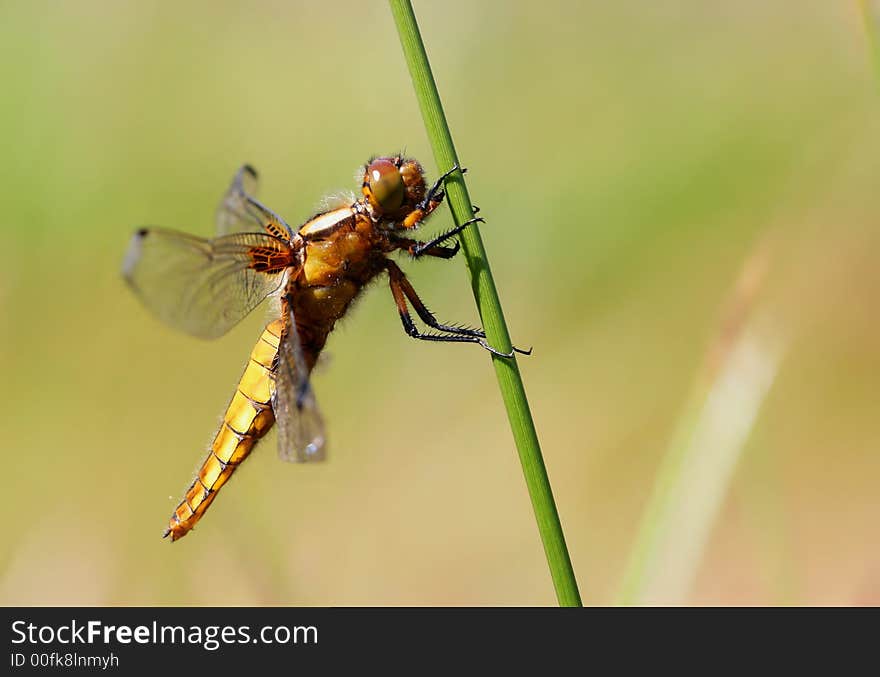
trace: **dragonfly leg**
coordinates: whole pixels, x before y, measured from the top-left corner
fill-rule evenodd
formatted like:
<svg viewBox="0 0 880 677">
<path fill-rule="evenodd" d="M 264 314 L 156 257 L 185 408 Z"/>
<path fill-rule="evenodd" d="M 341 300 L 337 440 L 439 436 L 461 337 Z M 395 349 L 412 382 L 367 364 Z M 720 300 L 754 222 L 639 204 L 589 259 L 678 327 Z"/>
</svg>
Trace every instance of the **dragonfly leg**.
<svg viewBox="0 0 880 677">
<path fill-rule="evenodd" d="M 410 282 L 396 264 L 392 264 L 396 270 L 392 273 L 389 267 L 389 274 L 393 281 L 391 285 L 397 285 L 405 297 L 412 305 L 420 319 L 430 328 L 447 333 L 486 339 L 483 331 L 468 327 L 440 323 L 420 298 Z"/>
<path fill-rule="evenodd" d="M 398 309 L 404 329 L 409 336 L 421 340 L 443 342 L 459 342 L 476 343 L 496 356 L 510 358 L 517 352 L 524 354 L 531 354 L 531 349 L 525 351 L 514 347 L 510 352 L 499 351 L 487 343 L 485 333 L 480 330 L 443 324 L 438 321 L 421 300 L 399 267 L 393 261 L 388 261 L 387 266 L 392 294 Z M 442 333 L 424 333 L 419 331 L 410 315 L 407 300 L 412 304 L 418 315 L 426 325 Z"/>
<path fill-rule="evenodd" d="M 486 223 L 482 217 L 474 217 L 452 228 L 431 240 L 416 247 L 412 254 L 417 258 L 425 254 L 426 251 L 439 245 L 449 239 L 454 237 L 463 231 L 467 227 L 475 223 Z"/>
<path fill-rule="evenodd" d="M 454 172 L 459 171 L 463 174 L 467 172 L 467 168 L 461 168 L 456 162 L 452 168 L 447 171 L 440 176 L 429 189 L 425 197 L 419 207 L 423 209 L 427 208 L 430 203 L 435 202 L 438 204 L 444 199 L 445 193 L 442 189 L 444 183 Z"/>
<path fill-rule="evenodd" d="M 460 243 L 456 240 L 452 246 L 442 246 L 438 245 L 421 251 L 421 256 L 429 256 L 438 258 L 449 259 L 454 257 L 458 252 L 460 248 Z M 414 257 L 417 249 L 422 249 L 425 243 L 412 239 L 399 237 L 394 240 L 397 247 L 404 250 Z"/>
</svg>

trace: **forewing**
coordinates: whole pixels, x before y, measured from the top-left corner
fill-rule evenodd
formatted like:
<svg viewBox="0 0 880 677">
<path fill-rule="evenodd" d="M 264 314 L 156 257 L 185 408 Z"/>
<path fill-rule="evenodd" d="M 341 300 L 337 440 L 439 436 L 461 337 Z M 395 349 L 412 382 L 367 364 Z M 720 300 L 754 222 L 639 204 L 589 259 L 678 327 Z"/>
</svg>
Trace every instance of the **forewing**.
<svg viewBox="0 0 880 677">
<path fill-rule="evenodd" d="M 325 460 L 326 442 L 324 423 L 309 380 L 309 368 L 305 361 L 294 318 L 292 314 L 280 342 L 276 375 L 276 386 L 273 403 L 278 430 L 278 449 L 280 458 L 285 461 L 300 462 Z"/>
<path fill-rule="evenodd" d="M 267 234 L 259 233 L 238 233 L 209 240 L 179 232 L 158 228 L 144 228 L 134 233 L 123 267 L 124 277 L 149 310 L 170 326 L 195 336 L 208 339 L 219 337 L 230 329 L 281 285 L 286 267 L 282 265 L 291 255 L 285 243 Z"/>
<path fill-rule="evenodd" d="M 243 165 L 236 173 L 217 210 L 216 219 L 216 231 L 218 236 L 239 232 L 267 232 L 273 236 L 285 239 L 292 237 L 292 230 L 282 218 L 254 198 L 257 189 L 258 175 L 255 169 L 249 165 Z"/>
</svg>

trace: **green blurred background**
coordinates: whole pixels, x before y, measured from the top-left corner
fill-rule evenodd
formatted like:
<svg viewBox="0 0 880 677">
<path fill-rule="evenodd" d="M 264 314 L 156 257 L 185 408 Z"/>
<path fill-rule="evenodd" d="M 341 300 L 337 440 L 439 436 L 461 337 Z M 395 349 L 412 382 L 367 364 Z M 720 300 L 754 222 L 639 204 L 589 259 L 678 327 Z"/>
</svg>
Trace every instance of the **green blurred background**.
<svg viewBox="0 0 880 677">
<path fill-rule="evenodd" d="M 355 188 L 352 173 L 369 155 L 405 149 L 437 174 L 388 8 L 383 2 L 7 2 L 0 6 L 2 248 L 0 252 L 0 364 L 4 380 L 0 442 L 5 461 L 0 502 L 7 533 L 0 546 L 0 602 L 6 604 L 551 604 L 556 601 L 488 355 L 473 346 L 423 344 L 404 336 L 385 283 L 375 285 L 335 333 L 314 383 L 329 426 L 331 460 L 320 466 L 294 466 L 277 460 L 273 436 L 260 445 L 193 533 L 174 545 L 160 538 L 168 517 L 193 477 L 266 315 L 261 309 L 217 343 L 177 335 L 150 317 L 125 287 L 118 272 L 133 227 L 154 223 L 208 236 L 216 203 L 239 164 L 250 161 L 262 172 L 261 198 L 294 224 L 310 216 L 326 193 Z M 880 232 L 877 207 L 880 109 L 858 8 L 855 2 L 456 2 L 416 2 L 422 31 L 473 198 L 489 221 L 482 229 L 513 337 L 535 351 L 520 363 L 585 603 L 613 602 L 661 458 L 714 338 L 738 272 L 760 242 L 773 241 L 766 279 L 754 301 L 788 339 L 779 372 L 751 431 L 686 600 L 691 603 L 880 604 L 877 482 L 880 477 Z M 442 320 L 477 322 L 463 261 L 403 262 L 415 285 Z M 426 227 L 430 234 L 452 223 L 445 206 Z"/>
</svg>

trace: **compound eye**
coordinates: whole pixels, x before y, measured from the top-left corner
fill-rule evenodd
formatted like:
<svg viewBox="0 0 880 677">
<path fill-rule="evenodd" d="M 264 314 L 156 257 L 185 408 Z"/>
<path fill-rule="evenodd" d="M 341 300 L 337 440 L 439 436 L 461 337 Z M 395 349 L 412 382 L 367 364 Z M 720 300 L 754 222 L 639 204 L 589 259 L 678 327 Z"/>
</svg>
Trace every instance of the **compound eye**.
<svg viewBox="0 0 880 677">
<path fill-rule="evenodd" d="M 392 162 L 386 159 L 378 159 L 369 164 L 366 171 L 366 180 L 370 198 L 374 206 L 378 206 L 383 212 L 393 212 L 402 206 L 405 195 L 405 186 L 397 166 Z"/>
</svg>

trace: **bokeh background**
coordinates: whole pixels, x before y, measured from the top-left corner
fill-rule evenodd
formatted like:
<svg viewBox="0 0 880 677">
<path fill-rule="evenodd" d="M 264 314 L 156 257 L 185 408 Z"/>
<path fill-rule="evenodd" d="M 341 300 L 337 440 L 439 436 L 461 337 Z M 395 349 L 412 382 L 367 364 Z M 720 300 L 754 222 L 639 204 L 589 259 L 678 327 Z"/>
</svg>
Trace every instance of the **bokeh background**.
<svg viewBox="0 0 880 677">
<path fill-rule="evenodd" d="M 160 537 L 168 518 L 193 476 L 265 318 L 262 309 L 213 344 L 176 334 L 147 315 L 121 281 L 119 269 L 133 227 L 156 223 L 208 236 L 217 201 L 239 163 L 251 162 L 262 172 L 261 198 L 293 223 L 309 217 L 327 193 L 355 188 L 352 173 L 369 155 L 405 149 L 437 174 L 388 7 L 380 2 L 6 2 L 0 5 L 2 247 L 0 253 L 0 368 L 2 373 L 0 603 L 29 604 L 552 604 L 556 600 L 488 355 L 472 346 L 423 344 L 404 336 L 386 285 L 374 286 L 333 336 L 314 384 L 329 425 L 331 460 L 307 468 L 278 461 L 272 436 L 257 448 L 191 535 L 172 545 Z M 880 101 L 856 2 L 452 2 L 415 4 L 471 194 L 489 221 L 482 230 L 513 337 L 536 350 L 520 362 L 584 601 L 606 605 L 617 598 L 636 534 L 664 456 L 720 339 L 758 316 L 781 348 L 772 379 L 717 499 L 720 507 L 681 602 L 703 604 L 880 604 L 880 500 L 880 212 Z M 440 319 L 478 323 L 463 260 L 403 263 Z M 767 271 L 747 298 L 737 300 L 736 279 L 757 255 Z M 434 233 L 452 222 L 445 206 L 426 229 Z"/>
</svg>

